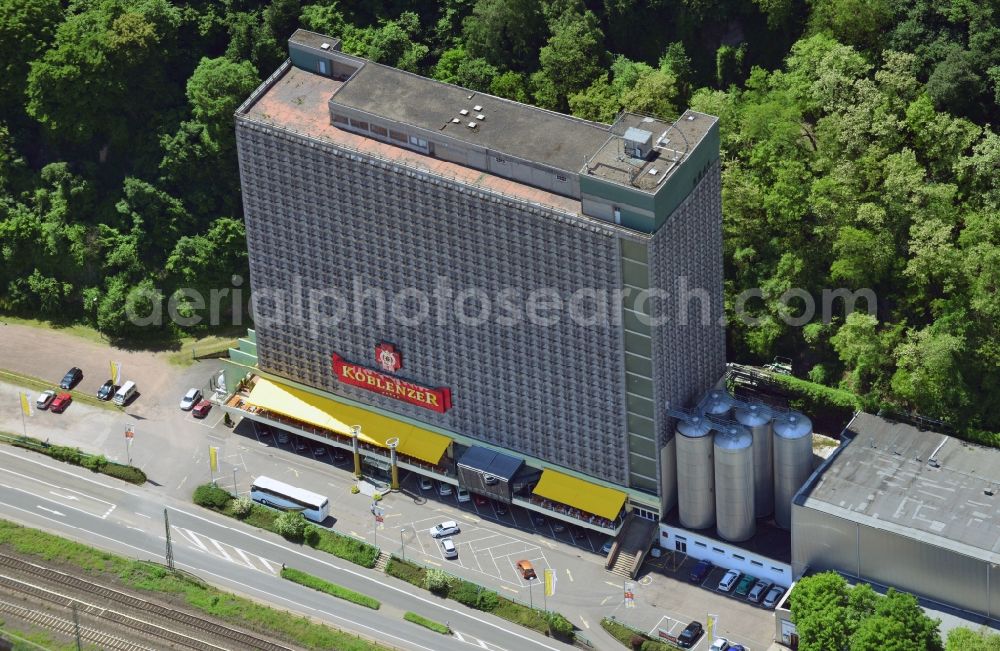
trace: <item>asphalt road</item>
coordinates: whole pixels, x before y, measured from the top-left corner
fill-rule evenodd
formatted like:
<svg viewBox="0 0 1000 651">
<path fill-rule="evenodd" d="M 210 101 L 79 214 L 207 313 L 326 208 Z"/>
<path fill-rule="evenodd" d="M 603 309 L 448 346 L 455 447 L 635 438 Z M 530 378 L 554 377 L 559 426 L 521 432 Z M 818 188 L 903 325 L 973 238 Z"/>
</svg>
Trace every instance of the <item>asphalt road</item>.
<svg viewBox="0 0 1000 651">
<path fill-rule="evenodd" d="M 5 471 L 0 482 L 0 514 L 5 518 L 45 530 L 129 557 L 162 561 L 165 547 L 164 509 L 168 510 L 176 565 L 220 587 L 320 620 L 398 648 L 434 651 L 451 649 L 466 650 L 471 646 L 494 651 L 541 651 L 573 648 L 493 617 L 435 597 L 384 574 L 366 570 L 306 547 L 290 545 L 282 539 L 209 512 L 195 512 L 188 504 L 164 497 L 142 487 L 120 487 L 107 478 L 95 479 L 89 472 L 64 465 L 26 451 L 0 448 L 0 465 Z M 379 611 L 373 611 L 285 581 L 278 576 L 282 562 L 378 599 L 384 604 Z M 402 620 L 402 612 L 413 611 L 437 621 L 448 621 L 458 635 L 446 637 Z"/>
</svg>

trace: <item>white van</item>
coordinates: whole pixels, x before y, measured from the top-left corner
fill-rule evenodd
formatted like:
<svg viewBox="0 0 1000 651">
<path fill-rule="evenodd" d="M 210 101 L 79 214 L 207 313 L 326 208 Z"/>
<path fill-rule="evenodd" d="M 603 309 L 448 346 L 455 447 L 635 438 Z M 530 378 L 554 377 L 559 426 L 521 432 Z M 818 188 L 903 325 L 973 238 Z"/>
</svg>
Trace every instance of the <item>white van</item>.
<svg viewBox="0 0 1000 651">
<path fill-rule="evenodd" d="M 137 394 L 137 388 L 135 382 L 131 381 L 126 381 L 115 394 L 113 399 L 113 403 L 119 406 L 123 406 Z"/>
</svg>

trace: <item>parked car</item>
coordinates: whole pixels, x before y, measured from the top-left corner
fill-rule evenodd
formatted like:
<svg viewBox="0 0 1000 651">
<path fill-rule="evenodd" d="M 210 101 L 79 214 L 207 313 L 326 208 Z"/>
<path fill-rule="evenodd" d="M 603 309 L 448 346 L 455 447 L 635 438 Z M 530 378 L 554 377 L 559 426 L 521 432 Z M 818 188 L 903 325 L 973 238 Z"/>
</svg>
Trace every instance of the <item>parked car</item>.
<svg viewBox="0 0 1000 651">
<path fill-rule="evenodd" d="M 572 536 L 574 540 L 581 540 L 585 539 L 587 534 L 582 528 L 573 526 L 571 529 Z"/>
<path fill-rule="evenodd" d="M 137 387 L 134 381 L 127 381 L 115 392 L 113 399 L 113 403 L 118 406 L 123 406 L 130 402 L 137 394 Z"/>
<path fill-rule="evenodd" d="M 445 482 L 438 482 L 437 487 L 439 496 L 447 496 L 452 494 L 452 489 L 451 485 Z"/>
<path fill-rule="evenodd" d="M 518 560 L 516 563 L 517 568 L 521 575 L 524 580 L 538 579 L 536 573 L 531 562 L 527 560 Z"/>
<path fill-rule="evenodd" d="M 69 405 L 72 401 L 72 396 L 68 393 L 59 393 L 51 402 L 50 407 L 50 411 L 54 413 L 62 413 Z"/>
<path fill-rule="evenodd" d="M 36 402 L 36 408 L 42 410 L 49 408 L 50 405 L 56 396 L 56 392 L 53 390 L 46 390 L 37 397 Z"/>
<path fill-rule="evenodd" d="M 484 483 L 487 485 L 494 485 L 498 483 L 497 477 L 491 474 L 486 474 L 483 478 Z"/>
<path fill-rule="evenodd" d="M 714 567 L 714 564 L 708 560 L 699 560 L 692 568 L 689 575 L 689 581 L 692 583 L 702 583 L 710 573 Z"/>
<path fill-rule="evenodd" d="M 615 539 L 609 537 L 604 543 L 600 549 L 600 552 L 605 555 L 609 554 L 612 548 Z"/>
<path fill-rule="evenodd" d="M 546 521 L 545 517 L 540 514 L 532 512 L 531 516 L 532 520 L 535 526 L 538 527 L 544 526 Z"/>
<path fill-rule="evenodd" d="M 457 498 L 458 502 L 462 503 L 469 502 L 471 498 L 469 491 L 463 487 L 458 487 L 457 492 Z"/>
<path fill-rule="evenodd" d="M 451 538 L 445 538 L 440 541 L 444 557 L 445 559 L 456 559 L 458 556 L 457 548 Z"/>
<path fill-rule="evenodd" d="M 419 479 L 419 486 L 420 490 L 425 491 L 432 490 L 433 486 L 432 480 L 427 477 L 421 476 Z"/>
<path fill-rule="evenodd" d="M 99 388 L 96 394 L 97 398 L 104 401 L 111 400 L 118 388 L 112 380 L 108 380 Z"/>
<path fill-rule="evenodd" d="M 83 376 L 82 370 L 77 367 L 72 367 L 65 375 L 60 384 L 60 388 L 66 390 L 70 390 L 78 383 L 82 380 Z"/>
<path fill-rule="evenodd" d="M 703 627 L 701 623 L 696 621 L 691 621 L 678 636 L 677 643 L 681 648 L 691 648 L 696 643 L 703 633 Z"/>
<path fill-rule="evenodd" d="M 445 521 L 436 525 L 429 530 L 430 534 L 433 538 L 441 538 L 454 535 L 460 533 L 461 530 L 456 521 Z"/>
<path fill-rule="evenodd" d="M 735 570 L 729 569 L 718 583 L 718 590 L 725 592 L 731 592 L 736 585 L 741 575 L 741 573 Z"/>
<path fill-rule="evenodd" d="M 747 597 L 748 600 L 754 603 L 760 603 L 772 585 L 769 581 L 761 579 L 755 582 Z"/>
<path fill-rule="evenodd" d="M 498 516 L 503 516 L 508 513 L 508 509 L 506 505 L 502 503 L 497 503 L 495 509 Z"/>
<path fill-rule="evenodd" d="M 489 500 L 485 496 L 477 494 L 473 494 L 473 500 L 476 506 L 486 506 Z"/>
<path fill-rule="evenodd" d="M 784 589 L 778 586 L 773 586 L 768 591 L 763 601 L 763 605 L 767 608 L 774 608 L 780 600 L 784 593 Z"/>
<path fill-rule="evenodd" d="M 283 430 L 278 430 L 277 439 L 278 443 L 288 443 L 290 439 L 289 438 L 289 433 Z"/>
<path fill-rule="evenodd" d="M 348 457 L 346 453 L 342 450 L 338 448 L 335 448 L 332 453 L 333 461 L 336 464 L 340 464 L 346 461 Z"/>
<path fill-rule="evenodd" d="M 294 446 L 297 451 L 307 451 L 308 447 L 307 443 L 302 439 L 297 436 L 294 440 Z"/>
<path fill-rule="evenodd" d="M 201 400 L 202 396 L 201 392 L 196 388 L 190 388 L 180 402 L 180 409 L 186 411 L 193 409 L 196 404 Z"/>
<path fill-rule="evenodd" d="M 727 639 L 723 638 L 718 638 L 713 641 L 710 647 L 709 651 L 728 651 L 731 647 Z"/>
<path fill-rule="evenodd" d="M 325 455 L 327 451 L 327 446 L 320 444 L 316 444 L 313 449 L 313 455 L 316 457 L 321 457 Z"/>
<path fill-rule="evenodd" d="M 734 594 L 740 597 L 746 597 L 753 586 L 756 583 L 757 579 L 751 575 L 744 575 L 740 580 L 736 587 Z"/>
<path fill-rule="evenodd" d="M 740 644 L 734 644 L 736 645 L 731 645 L 728 650 L 729 651 L 748 651 L 748 649 L 742 645 Z"/>
<path fill-rule="evenodd" d="M 561 533 L 566 531 L 566 526 L 564 523 L 556 521 L 552 526 L 553 531 L 556 533 Z"/>
<path fill-rule="evenodd" d="M 194 418 L 203 419 L 208 415 L 212 407 L 212 403 L 207 400 L 202 400 L 191 410 Z"/>
</svg>

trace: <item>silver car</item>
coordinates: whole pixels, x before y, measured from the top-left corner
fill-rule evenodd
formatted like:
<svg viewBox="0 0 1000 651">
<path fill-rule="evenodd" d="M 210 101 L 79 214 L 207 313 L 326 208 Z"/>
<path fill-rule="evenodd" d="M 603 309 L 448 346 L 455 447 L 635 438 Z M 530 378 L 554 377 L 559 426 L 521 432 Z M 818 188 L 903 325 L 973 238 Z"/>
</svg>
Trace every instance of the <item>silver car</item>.
<svg viewBox="0 0 1000 651">
<path fill-rule="evenodd" d="M 773 586 L 767 593 L 763 601 L 765 607 L 770 609 L 775 607 L 784 593 L 784 589 L 778 586 Z"/>
<path fill-rule="evenodd" d="M 748 600 L 754 603 L 760 603 L 772 585 L 771 583 L 765 580 L 758 580 L 750 591 L 747 597 Z"/>
<path fill-rule="evenodd" d="M 454 535 L 460 533 L 460 529 L 456 521 L 445 521 L 436 525 L 429 530 L 430 535 L 434 538 L 441 538 Z"/>
<path fill-rule="evenodd" d="M 741 576 L 740 572 L 735 570 L 729 569 L 719 582 L 717 588 L 719 591 L 728 592 L 732 591 Z"/>
<path fill-rule="evenodd" d="M 443 538 L 440 542 L 444 558 L 449 559 L 456 559 L 458 556 L 457 548 L 451 538 Z"/>
<path fill-rule="evenodd" d="M 196 388 L 191 388 L 184 396 L 180 402 L 180 409 L 186 411 L 190 410 L 201 400 L 202 396 L 201 392 Z"/>
</svg>

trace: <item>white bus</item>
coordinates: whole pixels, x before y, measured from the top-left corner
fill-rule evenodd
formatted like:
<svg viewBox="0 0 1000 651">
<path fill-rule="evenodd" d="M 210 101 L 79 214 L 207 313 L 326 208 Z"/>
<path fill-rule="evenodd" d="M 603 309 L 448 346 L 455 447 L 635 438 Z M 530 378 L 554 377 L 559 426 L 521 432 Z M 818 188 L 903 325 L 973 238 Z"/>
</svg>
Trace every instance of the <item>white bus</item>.
<svg viewBox="0 0 1000 651">
<path fill-rule="evenodd" d="M 323 522 L 329 514 L 329 501 L 325 496 L 292 486 L 268 477 L 261 476 L 256 478 L 251 487 L 251 499 L 264 505 L 283 510 L 290 510 L 301 511 L 306 519 L 319 523 Z"/>
</svg>

